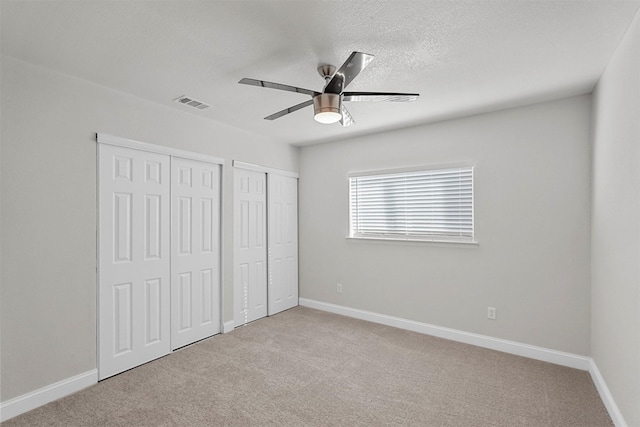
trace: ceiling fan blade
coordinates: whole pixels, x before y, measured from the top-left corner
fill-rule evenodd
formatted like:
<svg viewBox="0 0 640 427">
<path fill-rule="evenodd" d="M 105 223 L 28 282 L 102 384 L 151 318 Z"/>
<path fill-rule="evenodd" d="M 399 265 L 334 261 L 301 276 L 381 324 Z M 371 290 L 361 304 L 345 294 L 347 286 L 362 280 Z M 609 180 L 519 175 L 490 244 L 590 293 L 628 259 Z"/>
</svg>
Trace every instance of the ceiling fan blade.
<svg viewBox="0 0 640 427">
<path fill-rule="evenodd" d="M 308 95 L 313 96 L 320 94 L 319 92 L 287 85 L 265 81 L 247 78 L 243 78 L 237 83 L 243 84 L 275 89 L 293 92 L 300 93 Z"/>
<path fill-rule="evenodd" d="M 313 99 L 301 103 L 293 106 L 280 111 L 264 118 L 266 120 L 274 120 L 278 118 L 313 104 Z"/>
<path fill-rule="evenodd" d="M 341 104 L 341 111 L 342 117 L 340 121 L 340 122 L 343 127 L 347 127 L 353 124 L 355 124 L 355 121 L 352 116 L 343 104 Z"/>
<path fill-rule="evenodd" d="M 332 78 L 326 86 L 324 90 L 325 93 L 334 93 L 338 94 L 342 92 L 358 74 L 372 62 L 375 56 L 360 52 L 353 52 L 345 62 L 334 74 Z"/>
<path fill-rule="evenodd" d="M 345 92 L 344 91 L 342 101 L 355 102 L 377 101 L 400 102 L 409 102 L 417 100 L 420 94 L 410 93 L 396 93 L 374 92 Z"/>
</svg>

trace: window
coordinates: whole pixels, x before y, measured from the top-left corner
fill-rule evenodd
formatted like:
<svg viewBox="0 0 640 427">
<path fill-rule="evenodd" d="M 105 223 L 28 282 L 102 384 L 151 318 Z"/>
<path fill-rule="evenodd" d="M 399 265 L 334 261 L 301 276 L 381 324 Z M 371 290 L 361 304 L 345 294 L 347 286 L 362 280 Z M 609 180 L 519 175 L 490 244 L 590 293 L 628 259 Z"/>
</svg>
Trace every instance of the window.
<svg viewBox="0 0 640 427">
<path fill-rule="evenodd" d="M 473 205 L 473 166 L 460 167 L 407 169 L 399 171 L 393 171 L 349 174 L 350 192 L 350 237 L 359 238 L 377 238 L 399 240 L 412 240 L 458 242 L 474 242 Z"/>
</svg>

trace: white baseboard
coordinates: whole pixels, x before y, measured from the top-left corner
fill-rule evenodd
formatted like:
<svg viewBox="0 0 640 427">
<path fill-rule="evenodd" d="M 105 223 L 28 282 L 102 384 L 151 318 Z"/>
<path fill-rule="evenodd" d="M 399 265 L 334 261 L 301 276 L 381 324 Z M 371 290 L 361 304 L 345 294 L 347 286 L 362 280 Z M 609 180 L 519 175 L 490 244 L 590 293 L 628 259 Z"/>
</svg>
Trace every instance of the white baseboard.
<svg viewBox="0 0 640 427">
<path fill-rule="evenodd" d="M 589 370 L 591 358 L 583 356 L 511 341 L 439 326 L 347 307 L 304 298 L 299 298 L 300 305 L 350 317 L 399 328 L 468 344 L 547 362 L 582 370 Z"/>
<path fill-rule="evenodd" d="M 233 331 L 235 327 L 234 325 L 234 321 L 232 319 L 231 321 L 223 322 L 223 328 L 222 332 L 225 334 Z"/>
<path fill-rule="evenodd" d="M 17 397 L 1 403 L 0 406 L 0 421 L 4 421 L 58 399 L 74 393 L 92 385 L 97 383 L 98 379 L 98 373 L 96 369 L 77 375 Z"/>
<path fill-rule="evenodd" d="M 597 390 L 613 422 L 616 427 L 627 427 L 627 424 L 612 396 L 594 360 L 591 359 L 589 368 L 589 372 Z"/>
</svg>

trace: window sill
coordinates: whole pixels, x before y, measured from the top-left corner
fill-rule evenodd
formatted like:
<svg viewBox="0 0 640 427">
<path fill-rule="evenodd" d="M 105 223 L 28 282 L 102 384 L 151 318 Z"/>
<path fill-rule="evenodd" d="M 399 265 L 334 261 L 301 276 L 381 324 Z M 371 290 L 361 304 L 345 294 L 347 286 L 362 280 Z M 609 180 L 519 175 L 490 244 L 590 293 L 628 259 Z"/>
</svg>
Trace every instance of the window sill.
<svg viewBox="0 0 640 427">
<path fill-rule="evenodd" d="M 361 237 L 347 236 L 345 239 L 355 241 L 362 241 L 385 242 L 399 243 L 416 244 L 426 244 L 464 246 L 477 246 L 480 244 L 476 241 L 466 241 L 444 240 L 440 240 L 414 239 L 408 238 L 404 239 L 398 238 L 372 237 Z"/>
</svg>

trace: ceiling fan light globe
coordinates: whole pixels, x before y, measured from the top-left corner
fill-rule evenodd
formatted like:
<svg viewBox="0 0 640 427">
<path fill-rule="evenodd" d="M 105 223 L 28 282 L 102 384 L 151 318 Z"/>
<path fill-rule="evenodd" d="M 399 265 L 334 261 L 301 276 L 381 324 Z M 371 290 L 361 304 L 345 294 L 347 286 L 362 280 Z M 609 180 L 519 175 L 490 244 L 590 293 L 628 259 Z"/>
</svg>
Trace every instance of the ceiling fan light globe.
<svg viewBox="0 0 640 427">
<path fill-rule="evenodd" d="M 313 98 L 314 110 L 314 118 L 318 123 L 328 124 L 335 123 L 341 120 L 342 116 L 340 106 L 340 95 L 324 93 L 316 96 Z"/>
<path fill-rule="evenodd" d="M 320 123 L 325 124 L 330 124 L 335 123 L 341 120 L 342 117 L 340 113 L 335 112 L 331 111 L 326 111 L 324 112 L 316 113 L 314 117 L 315 120 Z"/>
</svg>

